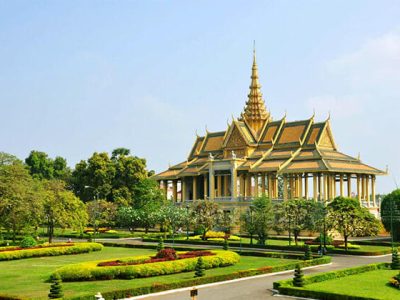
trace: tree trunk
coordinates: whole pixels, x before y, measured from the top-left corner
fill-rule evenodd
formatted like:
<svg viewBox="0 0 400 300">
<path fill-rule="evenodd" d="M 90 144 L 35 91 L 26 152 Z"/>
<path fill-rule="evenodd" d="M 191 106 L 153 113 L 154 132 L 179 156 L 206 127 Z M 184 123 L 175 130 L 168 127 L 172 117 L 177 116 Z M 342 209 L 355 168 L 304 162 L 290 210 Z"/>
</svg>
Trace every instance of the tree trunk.
<svg viewBox="0 0 400 300">
<path fill-rule="evenodd" d="M 348 236 L 346 235 L 344 235 L 345 250 L 346 253 L 348 250 L 348 244 L 347 246 L 348 242 Z"/>
</svg>

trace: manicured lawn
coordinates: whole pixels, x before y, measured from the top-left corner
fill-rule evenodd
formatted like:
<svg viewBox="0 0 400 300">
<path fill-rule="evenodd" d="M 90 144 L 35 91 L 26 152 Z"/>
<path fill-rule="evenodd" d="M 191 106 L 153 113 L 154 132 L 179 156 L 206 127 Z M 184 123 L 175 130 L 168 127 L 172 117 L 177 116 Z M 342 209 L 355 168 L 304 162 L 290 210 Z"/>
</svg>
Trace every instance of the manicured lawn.
<svg viewBox="0 0 400 300">
<path fill-rule="evenodd" d="M 399 272 L 395 270 L 375 270 L 372 271 L 344 277 L 311 284 L 305 286 L 305 290 L 321 291 L 337 293 L 355 296 L 361 296 L 379 299 L 400 299 L 400 290 L 393 288 L 387 284 L 390 278 Z"/>
<path fill-rule="evenodd" d="M 139 249 L 112 247 L 105 247 L 103 251 L 85 254 L 64 256 L 37 258 L 14 261 L 6 261 L 0 262 L 0 294 L 7 294 L 29 298 L 46 299 L 49 289 L 50 284 L 45 282 L 53 271 L 63 265 L 88 261 L 106 259 L 113 259 L 130 256 L 148 254 L 155 254 L 155 250 Z M 164 283 L 189 280 L 193 278 L 194 272 L 177 274 L 138 279 L 128 280 L 96 281 L 63 283 L 65 297 L 77 296 L 109 291 L 117 289 L 125 289 L 149 285 L 155 282 Z M 268 266 L 273 266 L 286 264 L 295 261 L 288 259 L 283 259 L 243 256 L 237 265 L 222 268 L 218 268 L 206 271 L 206 276 L 225 274 L 237 271 Z"/>
</svg>

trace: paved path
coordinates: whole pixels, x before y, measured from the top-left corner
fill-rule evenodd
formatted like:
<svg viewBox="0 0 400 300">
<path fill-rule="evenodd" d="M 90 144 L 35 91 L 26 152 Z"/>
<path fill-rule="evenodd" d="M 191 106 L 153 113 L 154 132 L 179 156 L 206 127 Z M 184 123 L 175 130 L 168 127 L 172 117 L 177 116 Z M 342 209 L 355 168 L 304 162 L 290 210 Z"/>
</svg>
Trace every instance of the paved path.
<svg viewBox="0 0 400 300">
<path fill-rule="evenodd" d="M 273 275 L 266 277 L 260 277 L 242 281 L 212 286 L 199 289 L 198 296 L 198 300 L 220 300 L 224 299 L 231 300 L 254 300 L 273 299 L 277 300 L 282 299 L 294 299 L 292 298 L 282 296 L 278 297 L 273 297 L 272 288 L 274 281 L 290 278 L 292 277 L 292 273 L 285 274 Z M 382 262 L 389 262 L 391 258 L 390 256 L 376 257 L 334 256 L 331 263 L 333 264 L 305 270 L 304 274 L 313 274 L 340 269 L 348 267 L 371 263 Z M 189 291 L 182 291 L 164 295 L 150 296 L 142 298 L 148 300 L 190 300 Z"/>
</svg>

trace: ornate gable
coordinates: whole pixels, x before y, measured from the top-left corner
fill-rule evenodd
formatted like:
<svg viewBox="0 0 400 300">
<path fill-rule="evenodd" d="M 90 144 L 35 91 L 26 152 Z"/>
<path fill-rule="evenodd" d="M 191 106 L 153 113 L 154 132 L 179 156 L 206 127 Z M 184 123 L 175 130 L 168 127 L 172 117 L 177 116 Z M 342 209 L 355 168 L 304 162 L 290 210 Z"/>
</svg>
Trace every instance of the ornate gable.
<svg viewBox="0 0 400 300">
<path fill-rule="evenodd" d="M 234 149 L 243 148 L 247 146 L 246 142 L 241 133 L 237 127 L 238 126 L 234 126 L 228 140 L 226 144 L 226 149 Z"/>
<path fill-rule="evenodd" d="M 318 142 L 318 146 L 323 148 L 336 149 L 336 146 L 328 123 L 323 130 L 320 137 Z"/>
</svg>

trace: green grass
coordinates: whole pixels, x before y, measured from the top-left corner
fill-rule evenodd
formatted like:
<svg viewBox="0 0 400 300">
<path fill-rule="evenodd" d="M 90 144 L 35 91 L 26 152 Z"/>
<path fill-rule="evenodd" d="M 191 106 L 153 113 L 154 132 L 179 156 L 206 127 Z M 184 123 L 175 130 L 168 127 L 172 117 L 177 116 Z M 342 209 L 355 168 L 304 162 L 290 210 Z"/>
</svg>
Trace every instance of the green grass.
<svg viewBox="0 0 400 300">
<path fill-rule="evenodd" d="M 379 299 L 386 299 L 391 300 L 400 298 L 400 291 L 388 285 L 389 279 L 399 272 L 395 270 L 375 270 L 372 271 L 344 277 L 311 284 L 305 286 L 303 289 L 315 291 L 321 291 L 337 293 L 355 296 L 361 296 Z"/>
<path fill-rule="evenodd" d="M 112 247 L 105 247 L 103 251 L 92 253 L 76 255 L 51 257 L 36 258 L 13 261 L 8 261 L 0 262 L 0 293 L 36 299 L 46 299 L 50 285 L 46 281 L 52 272 L 63 265 L 93 260 L 110 259 L 138 255 L 155 254 L 155 250 L 139 249 Z M 189 280 L 193 278 L 194 272 L 129 280 L 96 281 L 63 283 L 65 297 L 80 296 L 100 292 L 112 291 L 116 289 L 125 289 L 149 285 L 155 282 L 164 283 Z M 225 274 L 237 271 L 268 266 L 274 266 L 286 264 L 295 261 L 288 259 L 283 259 L 243 256 L 238 264 L 228 267 L 212 269 L 206 271 L 206 276 Z"/>
</svg>

